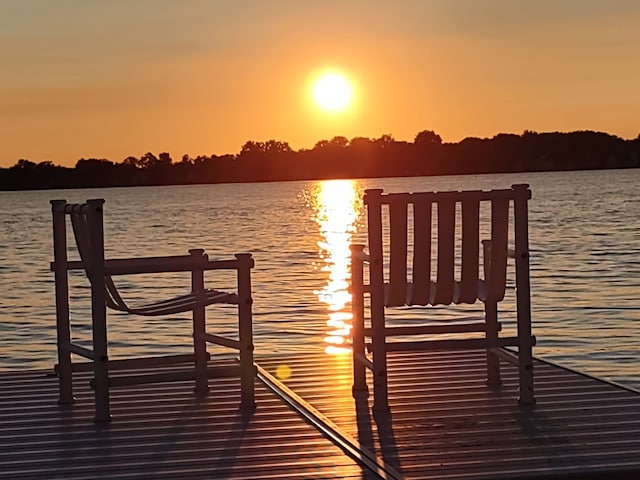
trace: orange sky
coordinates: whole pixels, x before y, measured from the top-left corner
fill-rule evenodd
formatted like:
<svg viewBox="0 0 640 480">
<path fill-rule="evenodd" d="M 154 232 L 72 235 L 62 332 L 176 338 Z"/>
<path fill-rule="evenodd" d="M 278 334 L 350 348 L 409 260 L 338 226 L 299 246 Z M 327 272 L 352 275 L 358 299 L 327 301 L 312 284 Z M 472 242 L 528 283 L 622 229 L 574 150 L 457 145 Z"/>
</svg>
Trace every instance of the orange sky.
<svg viewBox="0 0 640 480">
<path fill-rule="evenodd" d="M 634 139 L 640 131 L 640 3 L 635 0 L 397 0 L 252 1 L 166 0 L 22 0 L 0 2 L 0 166 L 11 166 L 20 158 L 72 166 L 80 158 L 106 158 L 120 163 L 126 156 L 168 151 L 176 161 L 183 155 L 237 153 L 247 140 L 264 141 L 274 139 L 288 142 L 294 149 L 311 148 L 317 141 L 338 135 L 376 137 L 387 134 L 410 142 L 421 129 L 435 130 L 446 141 L 458 141 L 468 136 L 490 137 L 500 132 L 598 130 Z M 310 104 L 309 81 L 313 74 L 326 67 L 341 69 L 353 80 L 357 99 L 347 113 L 329 115 Z"/>
</svg>

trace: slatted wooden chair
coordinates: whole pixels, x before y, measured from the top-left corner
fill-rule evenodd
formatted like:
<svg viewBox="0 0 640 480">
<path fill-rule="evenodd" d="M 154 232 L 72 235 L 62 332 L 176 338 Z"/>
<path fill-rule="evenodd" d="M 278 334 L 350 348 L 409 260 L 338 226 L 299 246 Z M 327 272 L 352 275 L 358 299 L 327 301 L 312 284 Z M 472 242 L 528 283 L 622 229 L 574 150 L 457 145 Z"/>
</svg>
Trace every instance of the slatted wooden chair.
<svg viewBox="0 0 640 480">
<path fill-rule="evenodd" d="M 118 386 L 194 379 L 196 393 L 203 394 L 209 390 L 208 378 L 223 376 L 239 376 L 241 380 L 241 408 L 255 407 L 252 325 L 251 270 L 254 264 L 250 253 L 236 254 L 233 259 L 211 261 L 201 248 L 189 250 L 189 255 L 156 257 L 105 259 L 104 242 L 103 209 L 104 199 L 94 199 L 81 204 L 71 204 L 63 200 L 52 200 L 54 262 L 50 266 L 55 275 L 58 363 L 56 368 L 59 378 L 60 404 L 73 403 L 72 375 L 74 371 L 93 370 L 92 385 L 95 391 L 95 422 L 110 421 L 109 388 Z M 164 316 L 191 311 L 193 318 L 193 351 L 188 354 L 113 360 L 109 359 L 107 337 L 107 309 L 143 316 Z M 129 306 L 118 292 L 112 276 L 123 275 L 157 273 L 162 272 L 190 272 L 192 288 L 187 294 L 146 305 Z M 90 282 L 92 319 L 92 348 L 84 347 L 71 341 L 68 272 L 73 270 L 84 270 Z M 205 307 L 214 304 L 237 304 L 238 318 L 238 339 L 228 338 L 206 332 Z M 237 292 L 226 292 L 205 288 L 204 272 L 212 270 L 236 270 Z M 207 342 L 235 349 L 239 352 L 239 363 L 235 366 L 209 364 L 210 356 L 207 350 Z M 190 368 L 171 368 L 144 374 L 109 375 L 111 370 L 136 369 L 183 364 L 194 363 Z M 71 223 L 80 260 L 69 260 L 67 256 L 67 230 L 68 218 Z M 89 363 L 72 362 L 71 353 L 89 359 Z"/>
<path fill-rule="evenodd" d="M 374 410 L 388 411 L 387 351 L 442 349 L 486 349 L 487 383 L 500 384 L 500 360 L 517 364 L 519 373 L 519 401 L 523 404 L 534 404 L 532 348 L 535 343 L 531 330 L 528 230 L 528 201 L 532 194 L 527 185 L 513 185 L 510 189 L 486 191 L 395 193 L 384 194 L 382 190 L 366 190 L 364 197 L 368 218 L 368 255 L 364 251 L 365 245 L 352 245 L 352 279 L 354 396 L 367 392 L 366 368 L 373 372 Z M 476 321 L 435 323 L 424 317 L 416 324 L 389 327 L 385 318 L 392 307 L 409 306 L 424 306 L 472 304 L 478 301 L 484 302 L 484 312 Z M 501 326 L 498 320 L 498 305 L 505 297 L 510 228 L 513 234 L 515 265 L 517 327 L 515 336 L 501 336 Z M 368 294 L 369 300 L 367 309 L 365 298 Z M 514 351 L 503 347 L 518 347 Z M 481 234 L 489 237 L 481 241 Z M 448 338 L 437 337 L 446 333 Z"/>
</svg>

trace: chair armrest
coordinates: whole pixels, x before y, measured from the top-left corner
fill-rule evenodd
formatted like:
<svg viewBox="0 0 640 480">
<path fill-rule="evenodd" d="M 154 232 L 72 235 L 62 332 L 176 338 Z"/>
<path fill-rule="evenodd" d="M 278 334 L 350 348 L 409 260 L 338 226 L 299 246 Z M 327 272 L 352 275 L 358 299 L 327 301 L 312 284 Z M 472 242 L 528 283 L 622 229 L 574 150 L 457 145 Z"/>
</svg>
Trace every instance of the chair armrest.
<svg viewBox="0 0 640 480">
<path fill-rule="evenodd" d="M 105 273 L 109 275 L 118 275 L 135 274 L 190 271 L 202 268 L 206 260 L 195 259 L 189 255 L 181 255 L 179 256 L 147 257 L 108 259 L 105 260 Z"/>
<path fill-rule="evenodd" d="M 145 257 L 121 259 L 110 259 L 105 261 L 106 273 L 110 275 L 142 274 L 149 273 L 178 272 L 188 272 L 196 270 L 219 270 L 224 269 L 233 270 L 238 269 L 239 263 L 238 259 L 220 260 L 209 260 L 206 255 L 199 258 L 194 258 L 188 255 L 182 256 L 152 257 Z"/>
<path fill-rule="evenodd" d="M 238 268 L 239 264 L 238 259 L 220 260 L 209 260 L 206 255 L 201 257 L 194 257 L 190 255 L 179 255 L 176 256 L 140 257 L 134 258 L 123 258 L 109 259 L 105 260 L 105 273 L 108 275 L 115 275 L 138 274 L 172 272 L 187 272 L 195 270 L 210 270 L 227 269 L 232 270 Z M 85 264 L 82 260 L 67 261 L 67 270 L 85 270 Z M 55 271 L 55 262 L 51 262 L 50 269 Z"/>
</svg>

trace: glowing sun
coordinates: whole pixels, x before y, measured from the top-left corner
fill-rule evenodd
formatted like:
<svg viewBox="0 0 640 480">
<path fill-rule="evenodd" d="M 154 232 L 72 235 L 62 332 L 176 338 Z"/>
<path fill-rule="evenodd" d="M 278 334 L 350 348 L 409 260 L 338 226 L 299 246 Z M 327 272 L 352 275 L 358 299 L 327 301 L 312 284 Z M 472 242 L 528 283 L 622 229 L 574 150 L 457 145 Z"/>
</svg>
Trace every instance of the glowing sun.
<svg viewBox="0 0 640 480">
<path fill-rule="evenodd" d="M 349 107 L 353 99 L 353 89 L 351 83 L 344 75 L 333 72 L 321 74 L 313 83 L 312 88 L 312 96 L 315 103 L 322 109 L 329 112 L 339 112 L 344 110 Z"/>
</svg>

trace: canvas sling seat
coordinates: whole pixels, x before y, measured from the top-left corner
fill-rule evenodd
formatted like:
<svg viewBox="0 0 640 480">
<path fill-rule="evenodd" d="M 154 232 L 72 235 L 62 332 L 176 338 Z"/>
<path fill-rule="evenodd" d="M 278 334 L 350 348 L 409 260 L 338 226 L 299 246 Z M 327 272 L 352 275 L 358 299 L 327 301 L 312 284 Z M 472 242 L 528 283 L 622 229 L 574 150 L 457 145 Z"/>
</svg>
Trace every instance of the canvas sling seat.
<svg viewBox="0 0 640 480">
<path fill-rule="evenodd" d="M 156 302 L 132 307 L 127 304 L 120 294 L 111 276 L 105 273 L 106 305 L 111 309 L 132 314 L 144 316 L 159 316 L 168 315 L 190 311 L 199 306 L 207 306 L 217 303 L 237 304 L 237 294 L 230 292 L 225 292 L 208 288 L 198 292 L 191 292 L 187 294 Z M 87 214 L 79 208 L 70 215 L 72 227 L 77 248 L 81 258 L 86 266 L 90 257 L 91 241 L 87 219 Z"/>
</svg>

